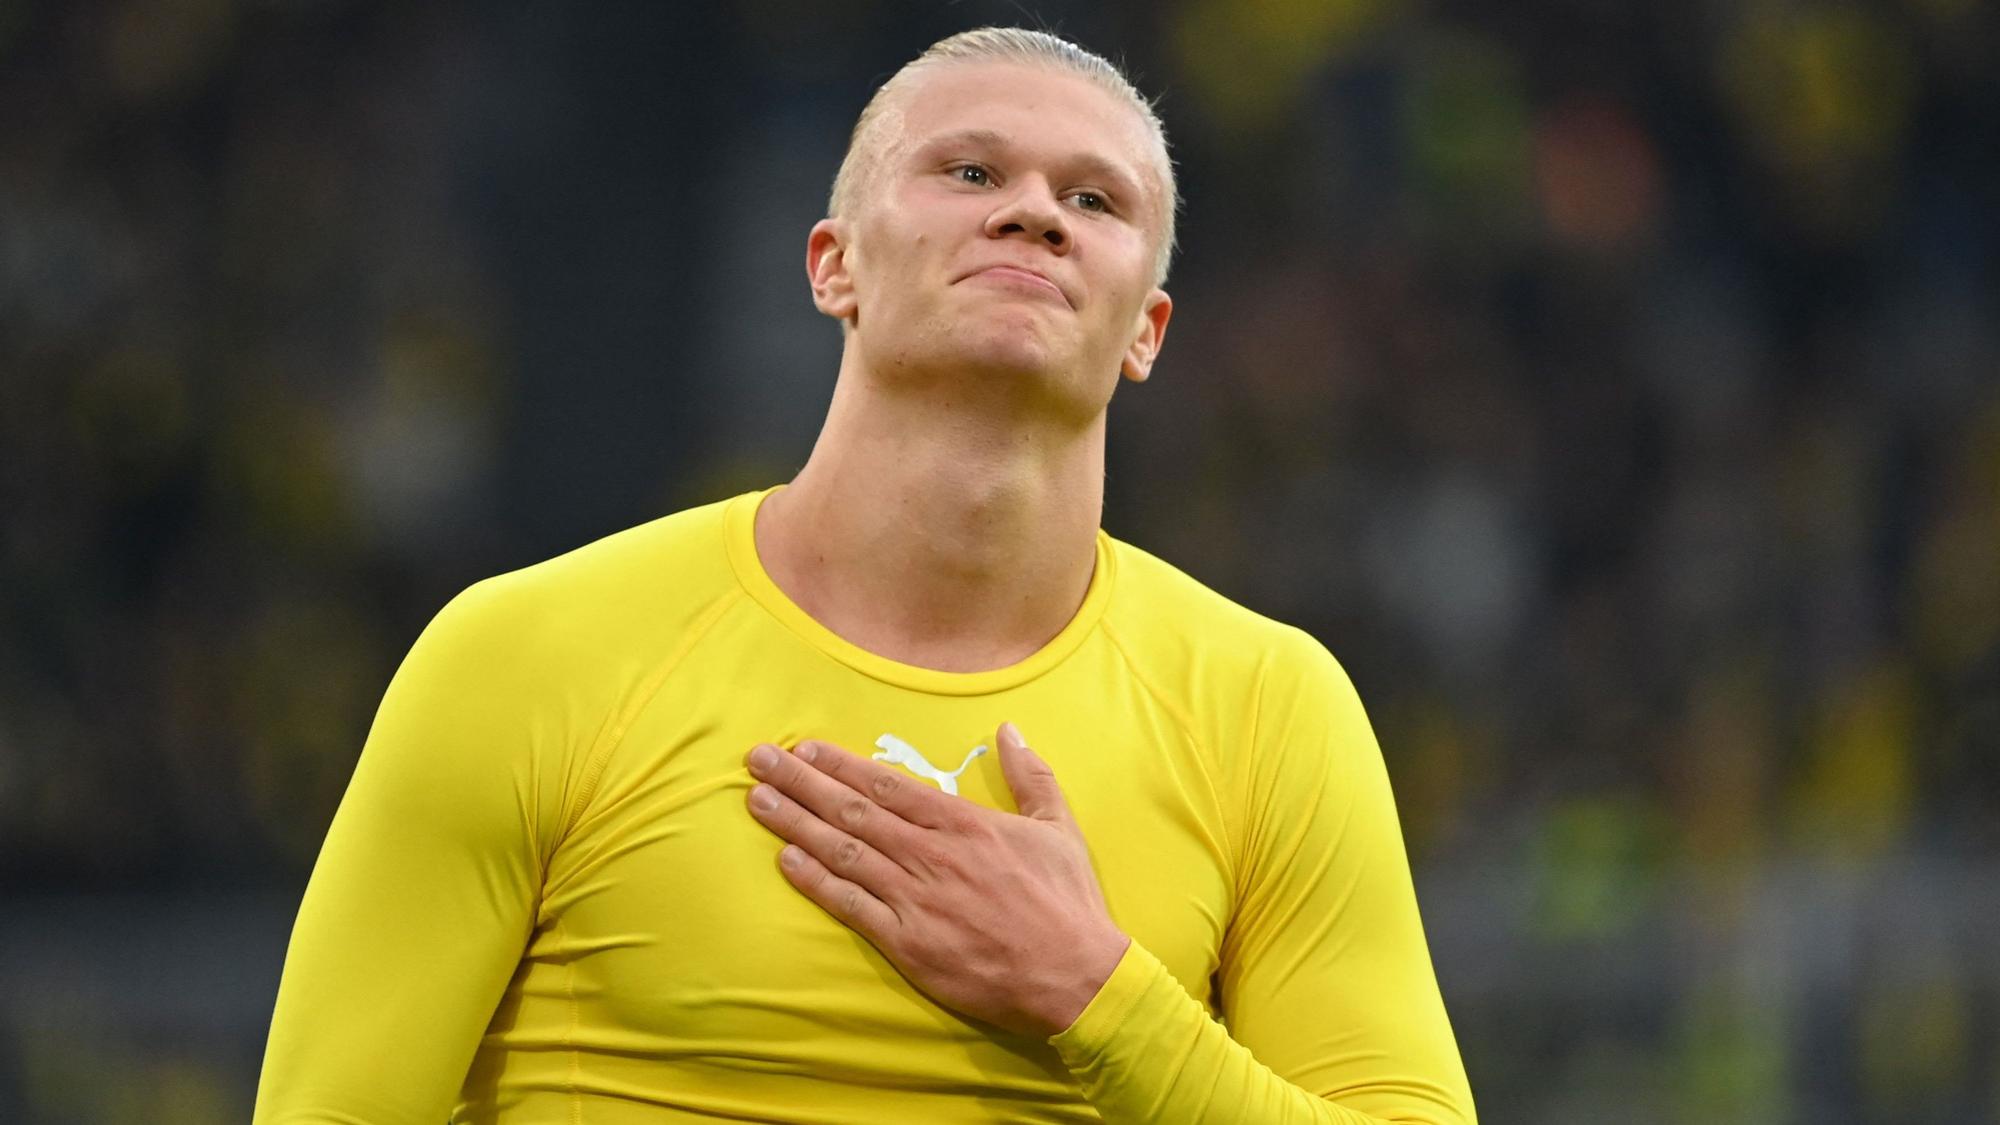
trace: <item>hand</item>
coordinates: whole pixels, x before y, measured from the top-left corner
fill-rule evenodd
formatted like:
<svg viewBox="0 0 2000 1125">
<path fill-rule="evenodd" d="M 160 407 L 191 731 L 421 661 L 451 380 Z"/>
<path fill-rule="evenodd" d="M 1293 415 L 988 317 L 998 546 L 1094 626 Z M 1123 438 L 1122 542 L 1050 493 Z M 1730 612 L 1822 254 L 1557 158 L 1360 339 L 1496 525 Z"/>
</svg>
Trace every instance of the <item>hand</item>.
<svg viewBox="0 0 2000 1125">
<path fill-rule="evenodd" d="M 1008 1030 L 1047 1038 L 1068 1027 L 1100 989 L 1130 944 L 1109 915 L 1082 836 L 1050 767 L 1029 749 L 1011 723 L 1002 723 L 997 736 L 1002 771 L 1021 814 L 1007 814 L 939 791 L 904 773 L 823 742 L 803 741 L 788 755 L 767 744 L 750 751 L 750 773 L 769 784 L 753 786 L 748 801 L 758 821 L 791 843 L 780 852 L 780 868 L 791 883 L 829 913 L 868 939 L 912 984 L 946 1007 Z"/>
</svg>

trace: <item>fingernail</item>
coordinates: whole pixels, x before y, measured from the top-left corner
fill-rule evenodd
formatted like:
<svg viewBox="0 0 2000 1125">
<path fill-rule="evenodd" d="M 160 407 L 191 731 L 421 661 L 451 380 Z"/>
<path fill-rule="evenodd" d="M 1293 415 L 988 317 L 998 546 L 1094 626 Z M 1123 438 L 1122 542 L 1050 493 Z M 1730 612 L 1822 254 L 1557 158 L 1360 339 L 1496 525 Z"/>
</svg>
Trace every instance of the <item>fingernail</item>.
<svg viewBox="0 0 2000 1125">
<path fill-rule="evenodd" d="M 751 790 L 749 801 L 752 807 L 760 811 L 769 812 L 775 809 L 779 803 L 775 792 L 771 787 L 759 784 Z"/>
<path fill-rule="evenodd" d="M 803 853 L 795 846 L 788 845 L 781 850 L 779 858 L 782 865 L 788 868 L 796 868 L 803 862 Z"/>
<path fill-rule="evenodd" d="M 794 755 L 800 760 L 810 763 L 816 758 L 817 750 L 815 744 L 808 742 L 801 742 L 794 750 Z"/>
<path fill-rule="evenodd" d="M 749 767 L 752 771 L 761 775 L 772 767 L 777 762 L 777 754 L 773 749 L 767 746 L 760 745 L 753 749 L 748 756 Z"/>
<path fill-rule="evenodd" d="M 1010 736 L 1016 744 L 1026 746 L 1025 740 L 1016 726 L 1010 721 L 1004 721 L 1001 727 L 1003 734 Z"/>
</svg>

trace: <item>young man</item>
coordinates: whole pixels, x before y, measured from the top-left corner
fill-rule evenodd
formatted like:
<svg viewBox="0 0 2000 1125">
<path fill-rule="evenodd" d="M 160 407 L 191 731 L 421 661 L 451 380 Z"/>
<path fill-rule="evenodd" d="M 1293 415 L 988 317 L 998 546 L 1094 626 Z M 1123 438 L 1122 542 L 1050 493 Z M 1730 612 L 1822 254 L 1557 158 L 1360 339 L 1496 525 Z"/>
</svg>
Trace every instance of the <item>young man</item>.
<svg viewBox="0 0 2000 1125">
<path fill-rule="evenodd" d="M 462 593 L 426 629 L 391 685 L 302 903 L 272 1024 L 258 1122 L 665 1122 L 1471 1122 L 1471 1100 L 1430 966 L 1383 762 L 1351 685 L 1326 651 L 1303 633 L 1256 616 L 1099 530 L 1105 411 L 1118 379 L 1144 380 L 1165 336 L 1175 190 L 1158 119 L 1105 61 L 1043 33 L 987 28 L 945 40 L 890 80 L 864 113 L 806 259 L 816 306 L 843 325 L 845 348 L 828 420 L 809 462 L 792 484 L 663 518 Z"/>
</svg>

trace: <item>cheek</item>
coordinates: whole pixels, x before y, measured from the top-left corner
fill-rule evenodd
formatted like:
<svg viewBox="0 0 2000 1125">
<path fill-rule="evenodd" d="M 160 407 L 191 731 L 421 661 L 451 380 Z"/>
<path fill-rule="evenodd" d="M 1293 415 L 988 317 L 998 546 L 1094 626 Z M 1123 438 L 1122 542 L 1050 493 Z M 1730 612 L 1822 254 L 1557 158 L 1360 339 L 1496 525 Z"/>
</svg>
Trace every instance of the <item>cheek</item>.
<svg viewBox="0 0 2000 1125">
<path fill-rule="evenodd" d="M 1105 285 L 1099 292 L 1098 299 L 1103 311 L 1103 333 L 1109 337 L 1115 337 L 1122 346 L 1134 325 L 1140 310 L 1144 293 L 1137 282 L 1121 278 Z"/>
<path fill-rule="evenodd" d="M 1096 279 L 1093 289 L 1099 300 L 1122 307 L 1135 304 L 1150 290 L 1153 258 L 1145 239 L 1135 231 L 1127 231 L 1104 238 L 1095 248 L 1097 260 Z"/>
<path fill-rule="evenodd" d="M 875 271 L 886 280 L 892 278 L 899 282 L 907 283 L 919 272 L 928 258 L 933 236 L 921 234 L 907 235 L 888 244 L 874 259 Z"/>
</svg>

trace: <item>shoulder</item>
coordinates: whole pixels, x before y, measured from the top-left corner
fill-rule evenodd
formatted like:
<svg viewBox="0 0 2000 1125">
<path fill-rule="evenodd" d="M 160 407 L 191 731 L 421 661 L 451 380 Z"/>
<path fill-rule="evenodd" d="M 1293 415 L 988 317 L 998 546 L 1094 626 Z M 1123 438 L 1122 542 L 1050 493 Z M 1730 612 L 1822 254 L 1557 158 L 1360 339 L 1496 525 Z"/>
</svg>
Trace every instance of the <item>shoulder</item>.
<svg viewBox="0 0 2000 1125">
<path fill-rule="evenodd" d="M 1117 629 L 1126 636 L 1178 648 L 1197 648 L 1210 658 L 1249 659 L 1257 665 L 1274 659 L 1286 663 L 1331 658 L 1322 643 L 1304 630 L 1241 605 L 1156 556 L 1123 541 L 1111 539 L 1118 568 L 1116 593 L 1109 613 Z"/>
<path fill-rule="evenodd" d="M 1164 674 L 1175 668 L 1198 670 L 1199 678 L 1212 684 L 1220 680 L 1231 690 L 1261 693 L 1267 684 L 1284 692 L 1313 687 L 1352 694 L 1345 673 L 1324 644 L 1307 631 L 1252 610 L 1224 596 L 1169 563 L 1131 544 L 1111 539 L 1117 566 L 1117 584 L 1106 622 L 1125 657 Z"/>
<path fill-rule="evenodd" d="M 721 501 L 667 515 L 611 534 L 551 558 L 472 583 L 440 610 L 425 635 L 443 634 L 474 642 L 524 647 L 547 646 L 571 652 L 637 632 L 667 635 L 735 588 L 726 554 L 722 521 L 730 501 Z"/>
</svg>

